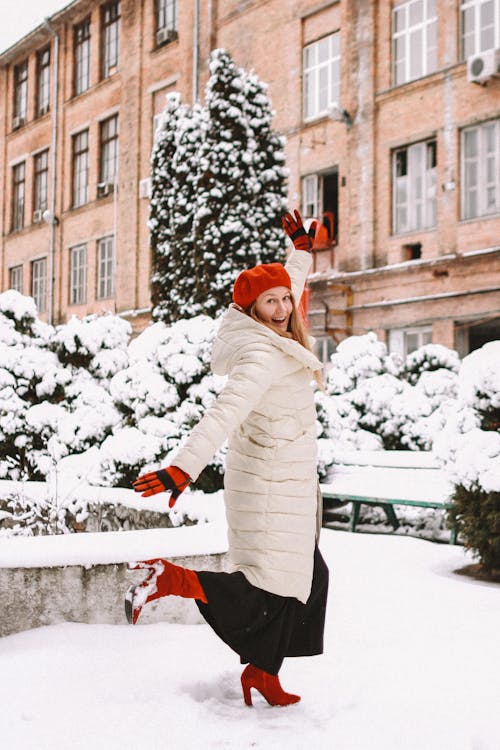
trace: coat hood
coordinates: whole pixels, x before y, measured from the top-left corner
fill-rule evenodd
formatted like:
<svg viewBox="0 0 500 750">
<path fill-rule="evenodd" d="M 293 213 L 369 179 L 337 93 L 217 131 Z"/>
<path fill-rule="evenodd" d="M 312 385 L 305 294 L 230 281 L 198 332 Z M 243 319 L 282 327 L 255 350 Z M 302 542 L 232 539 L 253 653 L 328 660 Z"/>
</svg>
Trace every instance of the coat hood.
<svg viewBox="0 0 500 750">
<path fill-rule="evenodd" d="M 295 359 L 303 366 L 313 371 L 322 370 L 322 363 L 313 353 L 306 349 L 297 341 L 280 335 L 239 310 L 235 306 L 231 305 L 223 318 L 214 344 L 211 364 L 213 372 L 218 375 L 227 375 L 230 371 L 238 353 L 251 347 L 257 351 L 268 352 L 274 348 L 280 350 L 289 356 Z"/>
</svg>

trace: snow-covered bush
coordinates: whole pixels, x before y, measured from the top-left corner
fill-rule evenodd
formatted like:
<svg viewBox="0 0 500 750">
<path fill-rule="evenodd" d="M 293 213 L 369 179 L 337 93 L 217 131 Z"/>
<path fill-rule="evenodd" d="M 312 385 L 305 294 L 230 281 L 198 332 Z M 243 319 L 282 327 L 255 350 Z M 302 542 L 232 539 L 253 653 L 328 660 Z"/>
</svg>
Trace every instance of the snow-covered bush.
<svg viewBox="0 0 500 750">
<path fill-rule="evenodd" d="M 402 360 L 396 355 L 387 353 L 386 345 L 379 341 L 375 333 L 371 332 L 365 335 L 348 337 L 339 344 L 336 351 L 331 357 L 332 367 L 328 370 L 327 383 L 327 392 L 331 394 L 341 394 L 355 389 L 358 384 L 374 376 L 387 373 L 396 377 L 400 376 L 402 367 Z"/>
<path fill-rule="evenodd" d="M 90 315 L 80 319 L 73 315 L 66 325 L 59 325 L 53 338 L 53 345 L 61 362 L 65 365 L 70 365 L 87 370 L 96 378 L 104 380 L 109 379 L 128 364 L 126 349 L 131 332 L 131 327 L 129 323 L 118 316 L 111 314 L 104 315 Z"/>
<path fill-rule="evenodd" d="M 457 352 L 442 345 L 434 344 L 426 344 L 407 355 L 404 368 L 404 375 L 410 384 L 415 385 L 424 373 L 441 370 L 447 370 L 453 373 L 458 373 L 460 362 Z"/>
<path fill-rule="evenodd" d="M 458 375 L 458 397 L 455 410 L 450 411 L 445 425 L 434 446 L 455 486 L 451 519 L 467 544 L 477 555 L 487 570 L 500 569 L 500 424 L 498 419 L 500 403 L 500 374 L 498 364 L 500 360 L 500 341 L 494 341 L 473 352 L 464 359 Z"/>
</svg>

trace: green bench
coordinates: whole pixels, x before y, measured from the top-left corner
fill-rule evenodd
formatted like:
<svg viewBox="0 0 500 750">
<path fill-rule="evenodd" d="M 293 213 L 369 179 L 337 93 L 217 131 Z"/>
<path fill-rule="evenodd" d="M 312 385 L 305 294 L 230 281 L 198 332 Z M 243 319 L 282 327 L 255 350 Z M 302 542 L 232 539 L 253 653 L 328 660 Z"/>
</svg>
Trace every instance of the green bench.
<svg viewBox="0 0 500 750">
<path fill-rule="evenodd" d="M 352 505 L 350 528 L 352 532 L 356 531 L 362 504 L 381 507 L 385 512 L 389 522 L 395 530 L 400 526 L 394 506 L 409 506 L 447 510 L 451 506 L 450 497 L 452 487 L 431 453 L 427 452 L 397 451 L 345 451 L 338 453 L 329 479 L 320 486 L 325 507 L 325 519 L 328 517 L 328 501 L 349 501 Z M 456 530 L 452 529 L 449 542 L 456 545 L 457 539 Z"/>
</svg>

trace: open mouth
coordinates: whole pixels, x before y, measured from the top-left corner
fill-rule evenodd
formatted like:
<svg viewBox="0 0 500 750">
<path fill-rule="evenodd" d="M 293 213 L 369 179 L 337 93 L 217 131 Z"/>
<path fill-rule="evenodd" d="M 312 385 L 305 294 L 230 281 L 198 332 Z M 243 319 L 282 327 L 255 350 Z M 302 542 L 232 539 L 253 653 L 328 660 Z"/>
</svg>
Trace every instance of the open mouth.
<svg viewBox="0 0 500 750">
<path fill-rule="evenodd" d="M 277 326 L 285 324 L 287 321 L 287 316 L 280 318 L 272 318 L 274 324 L 279 325 Z"/>
</svg>

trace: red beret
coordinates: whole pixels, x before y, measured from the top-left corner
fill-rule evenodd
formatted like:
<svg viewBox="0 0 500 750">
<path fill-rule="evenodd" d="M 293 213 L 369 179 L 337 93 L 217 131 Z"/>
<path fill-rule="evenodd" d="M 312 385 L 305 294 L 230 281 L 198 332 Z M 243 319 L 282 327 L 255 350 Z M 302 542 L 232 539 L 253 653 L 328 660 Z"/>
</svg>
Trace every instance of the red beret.
<svg viewBox="0 0 500 750">
<path fill-rule="evenodd" d="M 272 263 L 270 264 L 261 264 L 240 273 L 235 282 L 233 292 L 233 300 L 236 304 L 245 309 L 255 301 L 260 294 L 274 287 L 283 286 L 291 289 L 291 280 L 289 275 L 284 266 L 279 263 Z"/>
</svg>

